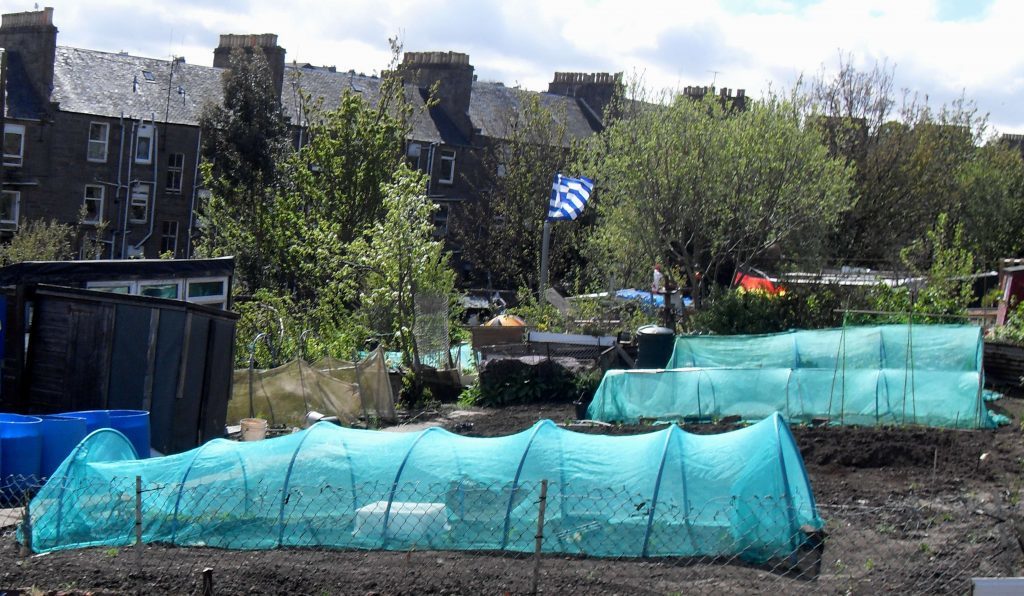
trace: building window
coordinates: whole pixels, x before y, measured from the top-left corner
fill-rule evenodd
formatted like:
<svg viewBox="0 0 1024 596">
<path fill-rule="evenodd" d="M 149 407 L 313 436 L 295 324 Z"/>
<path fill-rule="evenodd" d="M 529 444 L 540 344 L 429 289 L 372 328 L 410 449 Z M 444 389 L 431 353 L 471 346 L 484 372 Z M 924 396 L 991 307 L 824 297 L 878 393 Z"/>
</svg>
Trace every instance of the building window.
<svg viewBox="0 0 1024 596">
<path fill-rule="evenodd" d="M 135 159 L 136 163 L 143 163 L 148 164 L 152 162 L 152 158 L 153 142 L 155 134 L 155 126 L 148 124 L 141 124 L 138 129 L 136 142 Z"/>
<path fill-rule="evenodd" d="M 18 221 L 20 205 L 20 192 L 16 191 L 3 191 L 0 194 L 0 223 L 17 225 Z"/>
<path fill-rule="evenodd" d="M 179 226 L 177 221 L 164 221 L 162 224 L 162 229 L 160 249 L 160 254 L 171 253 L 172 256 L 176 256 L 178 236 L 178 230 Z"/>
<path fill-rule="evenodd" d="M 413 169 L 420 170 L 424 169 L 424 163 L 426 159 L 426 152 L 424 152 L 421 144 L 414 142 L 410 142 L 407 148 L 407 157 L 409 165 Z"/>
<path fill-rule="evenodd" d="M 189 279 L 187 282 L 187 301 L 194 303 L 217 307 L 222 309 L 227 307 L 227 279 L 222 277 L 220 278 L 211 278 Z"/>
<path fill-rule="evenodd" d="M 87 153 L 87 160 L 93 162 L 105 162 L 107 159 L 107 155 L 109 131 L 109 124 L 105 123 L 91 122 L 89 128 L 89 135 Z"/>
<path fill-rule="evenodd" d="M 437 238 L 443 238 L 447 237 L 448 231 L 449 206 L 446 204 L 439 204 L 432 215 L 432 222 L 434 226 L 434 236 Z"/>
<path fill-rule="evenodd" d="M 184 154 L 180 153 L 172 153 L 168 155 L 168 162 L 166 190 L 173 193 L 180 193 L 182 188 L 182 177 L 184 161 Z"/>
<path fill-rule="evenodd" d="M 150 185 L 143 183 L 137 183 L 133 185 L 130 198 L 130 211 L 129 220 L 133 223 L 146 223 L 148 220 L 148 206 L 150 194 Z"/>
<path fill-rule="evenodd" d="M 3 153 L 3 166 L 20 167 L 23 165 L 24 146 L 25 126 L 16 124 L 4 124 L 4 130 Z"/>
<path fill-rule="evenodd" d="M 105 292 L 119 294 L 132 294 L 132 283 L 108 282 L 88 282 L 87 287 L 89 289 Z"/>
<path fill-rule="evenodd" d="M 82 223 L 97 224 L 102 220 L 105 189 L 99 185 L 86 185 L 84 189 L 84 196 L 83 200 L 85 209 L 85 216 Z"/>
<path fill-rule="evenodd" d="M 456 155 L 454 150 L 442 150 L 440 160 L 440 170 L 438 182 L 444 184 L 451 184 L 454 182 L 455 168 L 455 159 Z"/>
<path fill-rule="evenodd" d="M 161 298 L 172 299 L 179 299 L 179 282 L 173 281 L 149 281 L 145 282 L 141 281 L 138 284 L 138 295 Z"/>
</svg>

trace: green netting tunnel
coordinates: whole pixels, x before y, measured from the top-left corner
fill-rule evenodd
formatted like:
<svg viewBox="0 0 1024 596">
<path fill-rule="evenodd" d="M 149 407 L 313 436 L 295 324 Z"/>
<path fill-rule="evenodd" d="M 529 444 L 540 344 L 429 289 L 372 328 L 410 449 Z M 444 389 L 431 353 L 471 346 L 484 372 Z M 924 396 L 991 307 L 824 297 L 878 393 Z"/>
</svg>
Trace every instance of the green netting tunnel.
<svg viewBox="0 0 1024 596">
<path fill-rule="evenodd" d="M 544 552 L 609 556 L 723 556 L 758 561 L 790 556 L 803 545 L 807 530 L 822 527 L 800 454 L 784 420 L 776 414 L 753 426 L 720 435 L 692 435 L 674 425 L 645 435 L 605 436 L 574 433 L 545 420 L 520 433 L 498 438 L 466 438 L 435 427 L 418 433 L 391 433 L 340 428 L 325 422 L 288 436 L 247 444 L 218 439 L 190 452 L 136 461 L 130 445 L 117 431 L 98 431 L 86 438 L 31 502 L 31 544 L 36 553 L 77 547 L 131 545 L 135 540 L 136 477 L 141 478 L 141 529 L 143 542 L 239 549 L 296 547 L 387 549 L 534 550 L 541 480 L 548 481 L 543 548 Z"/>
<path fill-rule="evenodd" d="M 974 326 L 952 325 L 886 325 L 746 336 L 679 336 L 666 370 L 609 371 L 601 382 L 587 413 L 595 420 L 632 422 L 641 418 L 706 420 L 735 416 L 747 420 L 759 420 L 779 411 L 790 421 L 809 422 L 820 419 L 839 424 L 886 425 L 914 424 L 958 428 L 991 428 L 998 422 L 984 406 L 981 329 Z"/>
</svg>

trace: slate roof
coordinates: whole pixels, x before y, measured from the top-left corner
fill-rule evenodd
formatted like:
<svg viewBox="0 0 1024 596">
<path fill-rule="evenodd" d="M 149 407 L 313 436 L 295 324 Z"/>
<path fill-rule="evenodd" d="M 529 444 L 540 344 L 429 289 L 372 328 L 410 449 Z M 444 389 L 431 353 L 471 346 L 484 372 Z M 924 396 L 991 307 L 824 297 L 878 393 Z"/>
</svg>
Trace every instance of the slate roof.
<svg viewBox="0 0 1024 596">
<path fill-rule="evenodd" d="M 195 126 L 206 103 L 220 104 L 222 96 L 221 80 L 223 69 L 86 49 L 58 47 L 54 67 L 54 87 L 51 99 L 64 111 L 116 118 L 122 115 Z M 287 65 L 281 104 L 293 123 L 299 123 L 298 89 L 322 100 L 324 109 L 336 108 L 345 90 L 360 94 L 375 106 L 380 93 L 381 79 L 356 73 Z M 509 111 L 521 109 L 519 91 L 499 83 L 473 82 L 470 115 L 473 127 L 486 137 L 505 138 Z M 426 109 L 425 91 L 407 85 L 406 97 L 415 109 L 411 139 L 455 145 L 469 144 L 450 116 L 438 107 Z M 541 104 L 566 126 L 569 138 L 582 138 L 594 133 L 599 125 L 584 105 L 572 98 L 541 92 Z M 19 60 L 9 60 L 8 105 L 15 104 L 12 116 L 40 112 L 41 104 L 32 94 Z M 27 95 L 14 97 L 19 89 L 27 89 Z"/>
<path fill-rule="evenodd" d="M 484 136 L 501 139 L 507 138 L 508 132 L 507 128 L 511 113 L 521 113 L 522 108 L 521 95 L 524 91 L 507 87 L 501 83 L 487 82 L 474 82 L 471 96 L 470 117 L 474 126 L 479 129 Z M 539 93 L 541 106 L 550 112 L 557 123 L 566 125 L 567 140 L 585 138 L 598 130 L 588 118 L 583 108 L 576 99 L 548 93 Z"/>
<path fill-rule="evenodd" d="M 282 106 L 293 123 L 299 123 L 299 90 L 315 98 L 321 98 L 323 110 L 333 110 L 339 106 L 341 98 L 346 91 L 354 93 L 362 97 L 372 105 L 376 106 L 379 99 L 382 80 L 378 77 L 374 77 L 347 72 L 334 72 L 324 69 L 297 68 L 287 65 L 285 71 L 285 79 L 282 92 Z M 405 94 L 407 101 L 413 106 L 413 117 L 411 138 L 419 141 L 454 144 L 464 144 L 464 141 L 453 126 L 446 126 L 446 121 L 450 122 L 446 115 L 438 115 L 435 110 L 427 111 L 425 101 L 418 89 L 408 85 Z"/>
<path fill-rule="evenodd" d="M 52 101 L 58 102 L 62 111 L 117 118 L 123 115 L 138 118 L 153 118 L 175 124 L 196 125 L 203 106 L 208 102 L 220 103 L 221 99 L 221 69 L 129 55 L 65 47 L 58 47 L 56 52 Z"/>
</svg>

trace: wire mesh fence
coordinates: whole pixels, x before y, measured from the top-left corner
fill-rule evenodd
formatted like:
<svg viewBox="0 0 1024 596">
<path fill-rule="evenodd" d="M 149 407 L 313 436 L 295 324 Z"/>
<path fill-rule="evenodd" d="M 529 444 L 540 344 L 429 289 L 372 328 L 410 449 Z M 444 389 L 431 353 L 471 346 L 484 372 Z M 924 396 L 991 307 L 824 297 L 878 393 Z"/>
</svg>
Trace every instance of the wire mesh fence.
<svg viewBox="0 0 1024 596">
<path fill-rule="evenodd" d="M 32 479 L 10 478 L 0 490 L 0 589 L 147 591 L 151 593 L 529 593 L 882 593 L 968 593 L 972 577 L 1012 576 L 1024 565 L 1019 531 L 1020 507 L 956 499 L 902 499 L 878 505 L 857 504 L 820 506 L 821 527 L 791 527 L 785 497 L 771 495 L 745 499 L 723 498 L 702 502 L 650 502 L 635 497 L 629 486 L 579 491 L 558 482 L 483 485 L 478 483 L 353 485 L 325 480 L 319 485 L 214 490 L 202 483 L 148 484 L 140 478 L 119 478 L 104 483 L 42 486 Z"/>
</svg>

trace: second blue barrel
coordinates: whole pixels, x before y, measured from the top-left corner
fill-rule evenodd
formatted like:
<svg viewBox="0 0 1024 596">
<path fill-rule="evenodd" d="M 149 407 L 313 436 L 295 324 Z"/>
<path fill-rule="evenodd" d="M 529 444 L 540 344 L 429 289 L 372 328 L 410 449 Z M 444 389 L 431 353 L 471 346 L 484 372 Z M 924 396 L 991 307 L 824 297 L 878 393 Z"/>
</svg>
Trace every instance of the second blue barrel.
<svg viewBox="0 0 1024 596">
<path fill-rule="evenodd" d="M 86 424 L 86 430 L 87 434 L 92 432 L 101 428 L 110 428 L 110 410 L 86 410 L 84 411 L 76 411 L 59 414 L 57 415 L 62 417 L 79 418 L 83 419 Z"/>
<path fill-rule="evenodd" d="M 49 477 L 79 443 L 89 432 L 86 418 L 76 415 L 60 414 L 39 416 L 42 420 L 41 429 L 42 438 L 41 473 L 42 477 Z"/>
<path fill-rule="evenodd" d="M 142 410 L 108 410 L 110 427 L 119 431 L 127 437 L 135 448 L 139 459 L 149 458 L 151 445 L 149 412 Z"/>
</svg>

